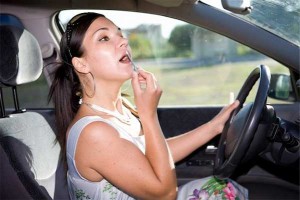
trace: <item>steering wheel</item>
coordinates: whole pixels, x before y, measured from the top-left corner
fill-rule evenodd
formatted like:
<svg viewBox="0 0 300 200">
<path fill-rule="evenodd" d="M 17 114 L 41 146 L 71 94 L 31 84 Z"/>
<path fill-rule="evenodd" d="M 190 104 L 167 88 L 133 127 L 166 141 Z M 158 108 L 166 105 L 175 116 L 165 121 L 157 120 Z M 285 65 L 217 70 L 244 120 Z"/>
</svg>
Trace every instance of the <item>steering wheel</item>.
<svg viewBox="0 0 300 200">
<path fill-rule="evenodd" d="M 259 124 L 260 119 L 264 109 L 266 105 L 266 101 L 269 88 L 270 80 L 270 71 L 268 67 L 264 65 L 261 65 L 252 71 L 243 85 L 236 99 L 239 100 L 240 104 L 239 107 L 235 109 L 227 122 L 223 131 L 221 135 L 216 156 L 214 168 L 214 176 L 221 179 L 227 178 L 232 174 L 239 163 L 243 160 L 254 137 Z M 254 102 L 250 103 L 243 107 L 244 102 L 258 79 L 259 79 L 259 83 L 257 91 Z M 252 144 L 250 148 L 253 148 Z"/>
</svg>

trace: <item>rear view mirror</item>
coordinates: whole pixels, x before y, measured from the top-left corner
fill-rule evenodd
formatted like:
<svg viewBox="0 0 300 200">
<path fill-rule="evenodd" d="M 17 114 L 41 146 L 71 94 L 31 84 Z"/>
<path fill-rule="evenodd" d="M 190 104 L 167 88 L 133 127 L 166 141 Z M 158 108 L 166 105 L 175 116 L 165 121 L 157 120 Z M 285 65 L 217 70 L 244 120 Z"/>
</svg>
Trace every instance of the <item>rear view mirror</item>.
<svg viewBox="0 0 300 200">
<path fill-rule="evenodd" d="M 281 74 L 272 74 L 271 77 L 271 81 L 270 85 L 269 92 L 268 96 L 275 99 L 289 101 L 294 101 L 295 99 L 295 97 L 291 84 L 290 76 L 289 75 Z"/>
<path fill-rule="evenodd" d="M 251 0 L 222 0 L 222 4 L 223 8 L 230 11 L 234 13 L 241 14 L 245 15 L 250 13 L 253 8 L 251 5 Z"/>
</svg>

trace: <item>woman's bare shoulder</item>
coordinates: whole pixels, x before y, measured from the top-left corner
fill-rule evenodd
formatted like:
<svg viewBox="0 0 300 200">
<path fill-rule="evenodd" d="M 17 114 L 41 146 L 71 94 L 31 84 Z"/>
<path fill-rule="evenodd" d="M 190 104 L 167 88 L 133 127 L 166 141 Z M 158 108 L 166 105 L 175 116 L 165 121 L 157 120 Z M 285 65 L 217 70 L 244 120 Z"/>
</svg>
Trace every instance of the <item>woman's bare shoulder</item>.
<svg viewBox="0 0 300 200">
<path fill-rule="evenodd" d="M 84 127 L 81 134 L 83 138 L 87 139 L 91 139 L 95 142 L 96 141 L 100 142 L 105 138 L 109 139 L 110 138 L 119 138 L 119 134 L 118 130 L 109 123 L 104 120 L 97 120 L 93 121 Z M 96 139 L 98 140 L 95 140 Z M 98 141 L 99 140 L 101 141 Z"/>
</svg>

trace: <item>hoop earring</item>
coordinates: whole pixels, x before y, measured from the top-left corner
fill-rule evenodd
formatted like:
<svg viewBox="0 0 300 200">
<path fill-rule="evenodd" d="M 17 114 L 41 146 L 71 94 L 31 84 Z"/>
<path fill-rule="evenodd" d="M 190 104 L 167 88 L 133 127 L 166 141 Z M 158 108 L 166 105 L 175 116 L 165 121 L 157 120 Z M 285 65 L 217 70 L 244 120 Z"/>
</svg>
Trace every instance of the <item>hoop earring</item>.
<svg viewBox="0 0 300 200">
<path fill-rule="evenodd" d="M 86 86 L 84 85 L 88 85 L 88 84 L 84 84 L 84 80 L 83 83 L 83 85 L 82 83 L 83 87 L 84 93 L 90 98 L 94 97 L 96 90 L 96 86 L 93 74 L 90 72 L 88 72 L 87 75 L 90 74 L 92 78 L 93 86 L 93 90 L 91 94 L 88 94 L 86 88 Z"/>
</svg>

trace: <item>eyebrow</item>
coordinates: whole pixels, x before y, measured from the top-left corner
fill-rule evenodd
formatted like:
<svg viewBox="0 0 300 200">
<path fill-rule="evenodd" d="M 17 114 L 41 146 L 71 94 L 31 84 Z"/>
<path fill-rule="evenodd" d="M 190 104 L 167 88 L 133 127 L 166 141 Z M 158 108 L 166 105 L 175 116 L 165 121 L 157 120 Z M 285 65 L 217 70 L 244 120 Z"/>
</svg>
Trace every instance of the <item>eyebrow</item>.
<svg viewBox="0 0 300 200">
<path fill-rule="evenodd" d="M 93 35 L 97 33 L 98 31 L 102 31 L 105 30 L 106 31 L 110 29 L 106 27 L 102 27 L 98 29 L 93 33 Z M 121 32 L 121 28 L 117 27 L 117 30 Z"/>
</svg>

